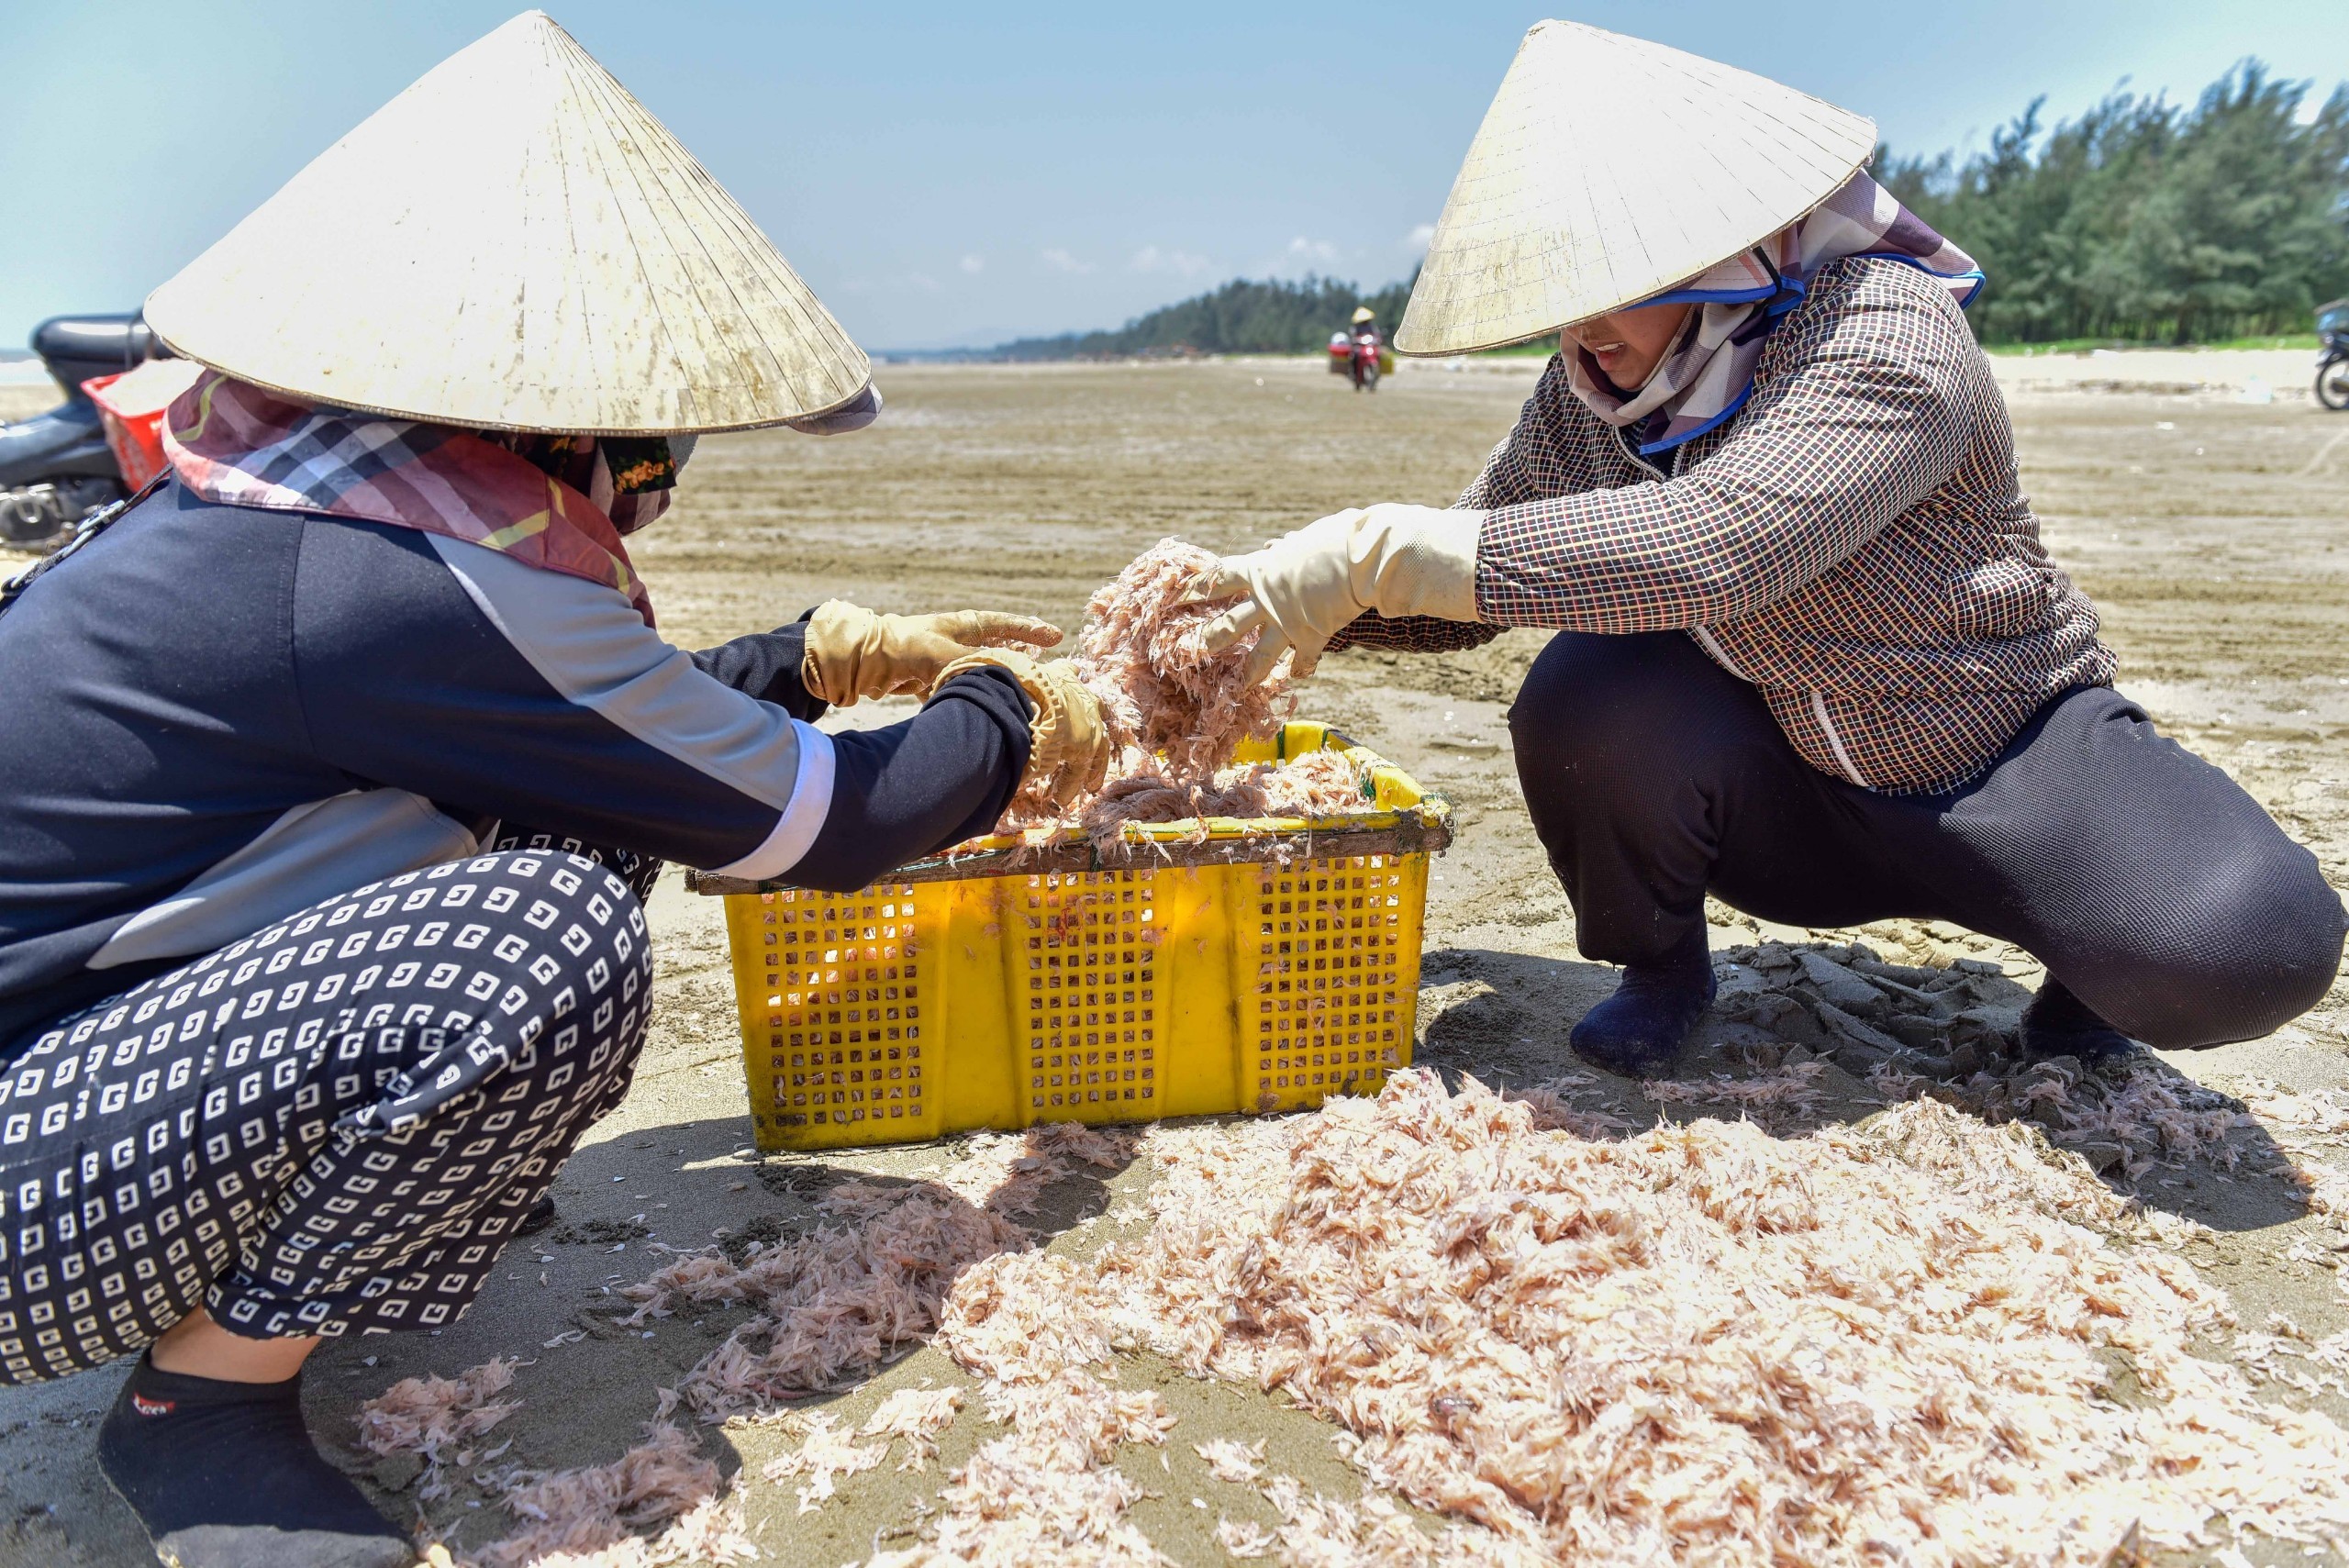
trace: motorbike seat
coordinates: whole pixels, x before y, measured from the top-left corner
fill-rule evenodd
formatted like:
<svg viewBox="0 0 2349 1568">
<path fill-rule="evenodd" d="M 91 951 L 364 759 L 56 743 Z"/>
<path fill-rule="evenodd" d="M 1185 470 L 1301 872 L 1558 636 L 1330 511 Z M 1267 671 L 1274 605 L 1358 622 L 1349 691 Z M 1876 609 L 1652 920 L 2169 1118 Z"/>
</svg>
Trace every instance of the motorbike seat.
<svg viewBox="0 0 2349 1568">
<path fill-rule="evenodd" d="M 70 403 L 83 400 L 82 384 L 94 378 L 121 373 L 152 358 L 170 357 L 170 351 L 138 313 L 63 316 L 40 323 L 32 335 L 31 343 Z"/>
<path fill-rule="evenodd" d="M 154 356 L 155 336 L 139 313 L 61 316 L 43 322 L 33 331 L 30 347 L 43 359 L 80 361 L 107 361 L 127 370 Z"/>
</svg>

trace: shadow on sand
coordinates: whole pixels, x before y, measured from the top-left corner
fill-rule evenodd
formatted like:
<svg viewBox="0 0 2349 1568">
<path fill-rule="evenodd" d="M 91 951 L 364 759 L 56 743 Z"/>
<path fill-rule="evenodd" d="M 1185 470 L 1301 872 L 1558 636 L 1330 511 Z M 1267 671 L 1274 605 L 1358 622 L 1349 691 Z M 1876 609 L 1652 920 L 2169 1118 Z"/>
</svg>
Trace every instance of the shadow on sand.
<svg viewBox="0 0 2349 1568">
<path fill-rule="evenodd" d="M 2025 1059 L 2016 1031 L 2031 992 L 1985 962 L 1932 970 L 1883 962 L 1864 943 L 1763 943 L 1715 956 L 1721 993 L 1668 1075 L 1643 1084 L 1608 1073 L 1573 1056 L 1565 1042 L 1574 1020 L 1613 989 L 1619 972 L 1601 964 L 1485 950 L 1443 950 L 1427 954 L 1418 1061 L 1455 1083 L 1464 1073 L 1501 1087 L 1578 1080 L 1576 1102 L 1639 1125 L 1698 1117 L 1749 1118 L 1777 1136 L 1798 1137 L 1830 1124 L 1855 1122 L 1899 1102 L 1930 1095 L 1990 1122 L 2032 1121 L 2056 1145 L 2078 1152 L 2112 1190 L 2225 1232 L 2264 1229 L 2307 1217 L 2306 1182 L 2285 1150 L 2232 1098 L 2143 1049 L 2107 1062 Z"/>
<path fill-rule="evenodd" d="M 511 1487 L 567 1468 L 609 1466 L 622 1507 L 584 1532 L 570 1549 L 591 1551 L 664 1527 L 766 1453 L 738 1447 L 737 1436 L 766 1427 L 785 1445 L 776 1419 L 855 1396 L 931 1340 L 956 1277 L 996 1253 L 1040 1247 L 1109 1208 L 1109 1183 L 1134 1160 L 1141 1129 L 1042 1127 L 1024 1135 L 965 1135 L 905 1151 L 943 1171 L 938 1180 L 865 1170 L 807 1154 L 713 1166 L 712 1154 L 740 1152 L 742 1122 L 723 1118 L 653 1128 L 579 1150 L 564 1173 L 554 1227 L 515 1244 L 474 1312 L 443 1338 L 331 1341 L 315 1360 L 308 1390 L 312 1428 L 390 1517 L 417 1524 L 466 1557 L 529 1526 L 502 1505 Z M 398 1376 L 429 1371 L 446 1375 L 498 1353 L 526 1357 L 514 1388 L 529 1415 L 476 1449 L 513 1448 L 438 1476 L 411 1461 L 378 1463 L 344 1447 L 356 1407 Z M 656 1485 L 616 1460 L 664 1419 L 689 1433 L 712 1471 Z M 703 1245 L 669 1247 L 650 1228 L 698 1224 Z M 671 1173 L 648 1184 L 647 1156 L 663 1156 Z M 693 1220 L 670 1218 L 707 1187 Z M 746 1430 L 718 1424 L 729 1416 L 752 1419 Z M 706 1221 L 721 1211 L 735 1222 L 710 1229 Z"/>
</svg>

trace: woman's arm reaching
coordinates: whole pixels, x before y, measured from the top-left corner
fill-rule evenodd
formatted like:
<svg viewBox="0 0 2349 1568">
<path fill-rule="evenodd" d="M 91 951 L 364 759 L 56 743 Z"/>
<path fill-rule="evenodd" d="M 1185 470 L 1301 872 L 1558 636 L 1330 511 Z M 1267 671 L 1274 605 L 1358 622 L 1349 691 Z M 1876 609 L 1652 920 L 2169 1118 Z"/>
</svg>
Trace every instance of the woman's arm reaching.
<svg viewBox="0 0 2349 1568">
<path fill-rule="evenodd" d="M 479 545 L 373 525 L 317 522 L 304 530 L 294 634 L 299 698 L 317 751 L 353 778 L 554 832 L 747 879 L 812 875 L 849 887 L 990 825 L 1028 766 L 1028 707 L 1016 681 L 982 670 L 947 684 L 916 717 L 879 730 L 825 735 L 795 713 L 821 712 L 791 655 L 796 628 L 740 639 L 696 657 L 664 643 L 618 593 L 582 579 L 535 571 Z"/>
</svg>

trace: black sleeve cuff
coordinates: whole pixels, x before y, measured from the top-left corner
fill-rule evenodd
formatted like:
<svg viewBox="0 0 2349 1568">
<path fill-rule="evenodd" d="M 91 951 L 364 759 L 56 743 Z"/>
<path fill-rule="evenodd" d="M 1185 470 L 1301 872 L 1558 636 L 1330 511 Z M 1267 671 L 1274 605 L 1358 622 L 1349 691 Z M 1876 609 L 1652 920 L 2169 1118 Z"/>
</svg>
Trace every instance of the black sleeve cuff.
<svg viewBox="0 0 2349 1568">
<path fill-rule="evenodd" d="M 915 717 L 884 728 L 833 734 L 835 770 L 830 808 L 810 848 L 786 874 L 791 882 L 829 891 L 848 892 L 863 887 L 896 868 L 993 829 L 1026 772 L 1030 750 L 1031 705 L 1017 680 L 1001 668 L 982 666 L 944 683 Z"/>
</svg>

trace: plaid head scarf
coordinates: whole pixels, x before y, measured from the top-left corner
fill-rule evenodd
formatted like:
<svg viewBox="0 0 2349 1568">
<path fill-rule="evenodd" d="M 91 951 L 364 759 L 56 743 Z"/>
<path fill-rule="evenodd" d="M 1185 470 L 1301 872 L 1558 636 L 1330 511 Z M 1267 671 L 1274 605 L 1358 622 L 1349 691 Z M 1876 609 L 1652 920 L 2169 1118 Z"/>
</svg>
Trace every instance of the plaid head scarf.
<svg viewBox="0 0 2349 1568">
<path fill-rule="evenodd" d="M 1641 306 L 1689 303 L 1699 307 L 1644 385 L 1628 397 L 1612 387 L 1585 353 L 1569 346 L 1567 362 L 1571 389 L 1602 421 L 1629 429 L 1643 455 L 1658 454 L 1711 429 L 1734 415 L 1746 400 L 1768 331 L 1804 296 L 1808 280 L 1831 261 L 1852 256 L 1881 257 L 1914 266 L 1944 283 L 1964 306 L 1981 288 L 1985 277 L 1972 258 L 1932 229 L 1865 173 L 1860 172 L 1805 218 Z"/>
<path fill-rule="evenodd" d="M 440 534 L 507 553 L 526 564 L 607 584 L 627 596 L 649 626 L 654 618 L 648 593 L 633 569 L 621 539 L 665 511 L 680 459 L 666 439 L 483 432 L 299 403 L 208 370 L 166 412 L 162 444 L 175 476 L 195 495 L 214 503 L 327 514 Z"/>
</svg>

